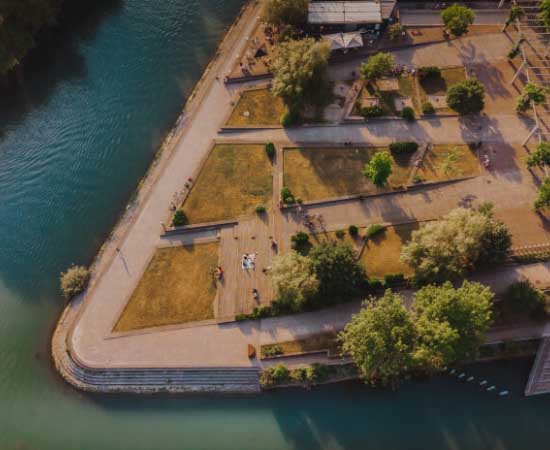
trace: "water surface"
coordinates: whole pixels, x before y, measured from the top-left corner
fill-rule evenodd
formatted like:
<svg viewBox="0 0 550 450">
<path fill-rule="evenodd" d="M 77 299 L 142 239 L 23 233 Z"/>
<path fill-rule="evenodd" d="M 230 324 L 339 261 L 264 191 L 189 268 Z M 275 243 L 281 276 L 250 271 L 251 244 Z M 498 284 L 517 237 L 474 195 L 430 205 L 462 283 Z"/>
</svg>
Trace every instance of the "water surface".
<svg viewBox="0 0 550 450">
<path fill-rule="evenodd" d="M 85 8 L 78 1 L 78 10 L 69 11 L 61 29 L 36 50 L 20 74 L 20 87 L 0 93 L 0 449 L 88 450 L 119 449 L 255 450 L 260 449 L 465 450 L 546 448 L 549 440 L 550 403 L 548 398 L 523 399 L 521 393 L 530 362 L 524 360 L 472 368 L 472 372 L 512 391 L 510 398 L 502 399 L 445 376 L 430 383 L 408 383 L 397 393 L 370 389 L 357 383 L 305 391 L 294 390 L 253 397 L 172 397 L 92 396 L 80 393 L 60 382 L 49 361 L 49 337 L 62 303 L 57 290 L 58 276 L 71 262 L 88 264 L 111 229 L 148 166 L 164 134 L 172 126 L 188 94 L 214 51 L 216 43 L 241 6 L 241 0 L 103 0 Z"/>
</svg>

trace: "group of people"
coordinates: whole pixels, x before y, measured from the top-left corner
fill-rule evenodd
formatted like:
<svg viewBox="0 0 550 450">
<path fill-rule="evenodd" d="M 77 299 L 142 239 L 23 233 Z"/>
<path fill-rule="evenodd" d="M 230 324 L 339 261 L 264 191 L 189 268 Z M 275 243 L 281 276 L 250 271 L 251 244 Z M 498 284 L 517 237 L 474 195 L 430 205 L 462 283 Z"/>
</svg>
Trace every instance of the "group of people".
<svg viewBox="0 0 550 450">
<path fill-rule="evenodd" d="M 242 257 L 241 261 L 241 265 L 244 270 L 253 269 L 255 269 L 255 259 L 257 255 L 257 253 L 253 253 L 251 254 L 245 253 Z"/>
</svg>

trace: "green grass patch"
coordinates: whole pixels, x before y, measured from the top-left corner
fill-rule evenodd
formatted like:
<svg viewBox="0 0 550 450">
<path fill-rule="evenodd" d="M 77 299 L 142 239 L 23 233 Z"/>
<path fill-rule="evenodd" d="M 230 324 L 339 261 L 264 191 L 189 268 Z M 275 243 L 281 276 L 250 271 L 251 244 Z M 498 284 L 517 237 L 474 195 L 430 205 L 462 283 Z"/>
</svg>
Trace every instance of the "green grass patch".
<svg viewBox="0 0 550 450">
<path fill-rule="evenodd" d="M 269 210 L 272 197 L 272 165 L 262 145 L 217 144 L 213 149 L 183 206 L 186 215 L 190 223 L 200 223 L 223 220 L 233 219 L 243 215 L 253 215 L 258 205 L 263 205 Z"/>
</svg>

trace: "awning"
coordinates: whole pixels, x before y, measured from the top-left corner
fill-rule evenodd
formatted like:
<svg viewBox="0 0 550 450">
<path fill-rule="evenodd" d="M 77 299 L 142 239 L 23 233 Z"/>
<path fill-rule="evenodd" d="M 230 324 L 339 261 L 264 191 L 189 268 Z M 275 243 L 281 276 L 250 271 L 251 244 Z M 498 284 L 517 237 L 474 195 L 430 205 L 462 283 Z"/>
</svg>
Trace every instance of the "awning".
<svg viewBox="0 0 550 450">
<path fill-rule="evenodd" d="M 324 35 L 323 38 L 325 40 L 329 43 L 331 51 L 336 50 L 347 49 L 354 48 L 363 47 L 363 40 L 360 33 L 354 32 L 350 33 L 338 33 L 334 34 Z"/>
</svg>

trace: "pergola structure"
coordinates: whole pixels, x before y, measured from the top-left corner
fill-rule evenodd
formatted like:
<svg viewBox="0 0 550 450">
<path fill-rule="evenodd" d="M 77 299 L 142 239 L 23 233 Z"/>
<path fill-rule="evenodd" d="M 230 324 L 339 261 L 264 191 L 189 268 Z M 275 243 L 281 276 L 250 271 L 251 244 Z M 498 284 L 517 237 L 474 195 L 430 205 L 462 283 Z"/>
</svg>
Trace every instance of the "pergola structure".
<svg viewBox="0 0 550 450">
<path fill-rule="evenodd" d="M 522 8 L 523 16 L 515 21 L 520 35 L 524 37 L 523 43 L 520 47 L 522 62 L 511 81 L 512 84 L 521 73 L 525 74 L 528 82 L 550 88 L 550 33 L 538 18 L 540 11 L 540 0 L 513 0 L 513 4 Z M 532 104 L 535 120 L 535 125 L 523 142 L 524 146 L 535 134 L 539 141 L 550 140 L 550 104 L 548 100 L 539 106 Z"/>
</svg>

